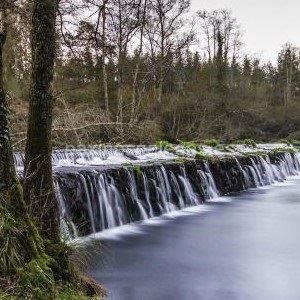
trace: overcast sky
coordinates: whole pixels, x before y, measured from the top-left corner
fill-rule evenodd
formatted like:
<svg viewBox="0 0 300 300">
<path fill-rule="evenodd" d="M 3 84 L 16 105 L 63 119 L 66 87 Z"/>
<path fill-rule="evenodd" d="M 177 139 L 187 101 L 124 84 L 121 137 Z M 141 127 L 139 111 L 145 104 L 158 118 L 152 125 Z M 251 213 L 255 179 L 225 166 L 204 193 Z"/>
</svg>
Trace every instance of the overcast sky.
<svg viewBox="0 0 300 300">
<path fill-rule="evenodd" d="M 197 11 L 198 9 L 207 10 L 225 8 L 231 9 L 234 15 L 240 23 L 243 31 L 244 51 L 251 54 L 259 57 L 266 61 L 270 60 L 275 63 L 278 51 L 284 43 L 289 42 L 300 47 L 300 0 L 191 0 L 192 4 L 192 10 Z"/>
</svg>

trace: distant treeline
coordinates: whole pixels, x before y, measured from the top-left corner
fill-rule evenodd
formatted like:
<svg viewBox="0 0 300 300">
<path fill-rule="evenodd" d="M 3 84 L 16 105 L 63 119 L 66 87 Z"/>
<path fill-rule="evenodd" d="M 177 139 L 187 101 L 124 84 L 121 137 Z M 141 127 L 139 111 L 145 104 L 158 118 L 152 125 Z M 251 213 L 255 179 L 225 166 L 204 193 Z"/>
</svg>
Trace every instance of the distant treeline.
<svg viewBox="0 0 300 300">
<path fill-rule="evenodd" d="M 86 0 L 82 2 L 63 1 L 58 16 L 57 54 L 55 72 L 56 111 L 54 125 L 58 130 L 66 129 L 74 142 L 74 136 L 80 141 L 83 127 L 87 131 L 94 125 L 101 130 L 92 136 L 85 132 L 85 141 L 122 142 L 149 143 L 159 139 L 175 140 L 201 140 L 214 137 L 227 142 L 238 139 L 252 138 L 260 140 L 300 139 L 300 49 L 290 44 L 283 45 L 276 64 L 264 63 L 257 58 L 243 55 L 241 50 L 242 40 L 240 26 L 229 10 L 200 11 L 193 15 L 189 11 L 191 3 L 187 0 L 122 0 L 102 1 Z M 27 1 L 24 1 L 24 12 L 15 20 L 6 49 L 6 82 L 12 100 L 24 101 L 24 107 L 28 98 L 27 91 L 30 66 L 29 35 L 26 13 Z M 12 109 L 19 124 L 13 131 L 20 131 L 20 120 L 25 120 L 25 111 L 18 110 L 20 105 Z"/>
</svg>

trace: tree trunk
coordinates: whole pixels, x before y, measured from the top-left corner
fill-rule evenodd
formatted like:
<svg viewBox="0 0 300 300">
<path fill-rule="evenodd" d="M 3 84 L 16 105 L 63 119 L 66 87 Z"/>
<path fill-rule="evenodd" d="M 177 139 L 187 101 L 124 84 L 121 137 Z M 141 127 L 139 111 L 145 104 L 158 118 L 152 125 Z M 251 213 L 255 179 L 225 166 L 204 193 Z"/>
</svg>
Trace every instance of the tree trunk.
<svg viewBox="0 0 300 300">
<path fill-rule="evenodd" d="M 32 27 L 32 81 L 27 138 L 25 157 L 24 188 L 24 197 L 30 213 L 35 218 L 42 237 L 54 241 L 59 241 L 59 212 L 57 203 L 54 192 L 52 173 L 52 158 L 51 131 L 52 123 L 53 93 L 52 89 L 53 81 L 55 50 L 55 23 L 57 7 L 57 2 L 53 0 L 35 0 L 33 6 Z"/>
<path fill-rule="evenodd" d="M 123 54 L 121 49 L 119 50 L 118 61 L 118 86 L 117 91 L 118 103 L 117 122 L 123 123 L 123 93 L 124 89 L 123 80 Z"/>
<path fill-rule="evenodd" d="M 139 71 L 140 67 L 139 64 L 140 56 L 138 56 L 138 61 L 136 64 L 134 73 L 132 93 L 131 110 L 130 119 L 130 123 L 134 123 L 137 118 L 135 115 L 136 111 L 136 100 L 138 80 Z"/>
<path fill-rule="evenodd" d="M 1 24 L 0 33 L 0 199 L 1 207 L 8 205 L 8 207 L 13 209 L 16 216 L 24 216 L 24 208 L 22 194 L 17 174 L 15 169 L 13 155 L 13 150 L 9 133 L 8 120 L 8 112 L 4 86 L 4 74 L 3 51 L 4 46 L 6 41 L 7 31 L 6 15 L 4 10 L 0 12 L 0 20 Z"/>
<path fill-rule="evenodd" d="M 10 137 L 7 118 L 8 112 L 4 87 L 3 49 L 6 39 L 6 29 L 7 23 L 0 32 L 0 218 L 5 226 L 1 226 L 0 231 L 0 257 L 1 261 L 0 270 L 0 277 L 2 277 L 4 283 L 6 278 L 16 273 L 22 267 L 32 259 L 35 259 L 43 250 L 43 246 L 40 242 L 36 230 L 27 213 L 21 186 L 15 169 L 13 155 L 13 150 Z M 0 19 L 5 14 L 0 10 Z M 10 249 L 14 247 L 15 251 L 11 253 Z M 6 23 L 2 18 L 1 23 Z"/>
<path fill-rule="evenodd" d="M 143 9 L 142 22 L 140 32 L 140 41 L 136 64 L 134 73 L 133 84 L 132 98 L 131 107 L 130 121 L 131 123 L 137 120 L 137 116 L 134 114 L 137 113 L 137 106 L 136 108 L 137 97 L 138 79 L 140 68 L 140 63 L 141 57 L 143 53 L 143 39 L 145 26 L 145 22 L 147 5 L 148 1 L 146 0 L 144 2 Z"/>
<path fill-rule="evenodd" d="M 12 185 L 16 182 L 16 174 L 14 166 L 12 148 L 9 133 L 7 117 L 7 108 L 5 96 L 3 77 L 4 77 L 3 72 L 3 48 L 5 43 L 6 37 L 6 33 L 2 32 L 0 35 L 0 188 L 1 194 L 9 190 Z"/>
<path fill-rule="evenodd" d="M 106 67 L 106 4 L 105 0 L 103 0 L 102 17 L 102 63 L 103 80 L 104 96 L 105 106 L 106 116 L 109 117 L 109 104 L 108 85 L 108 79 Z"/>
</svg>

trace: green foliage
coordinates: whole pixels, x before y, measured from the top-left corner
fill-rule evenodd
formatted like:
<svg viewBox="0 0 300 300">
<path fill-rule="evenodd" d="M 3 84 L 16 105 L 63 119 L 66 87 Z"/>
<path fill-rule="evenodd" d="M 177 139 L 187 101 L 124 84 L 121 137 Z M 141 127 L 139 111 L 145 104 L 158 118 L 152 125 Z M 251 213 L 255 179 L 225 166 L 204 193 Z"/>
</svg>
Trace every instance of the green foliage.
<svg viewBox="0 0 300 300">
<path fill-rule="evenodd" d="M 175 159 L 175 162 L 181 164 L 185 163 L 188 159 L 184 157 L 179 157 Z"/>
<path fill-rule="evenodd" d="M 24 263 L 23 248 L 23 240 L 20 234 L 19 228 L 20 224 L 17 224 L 17 222 L 12 215 L 12 214 L 2 207 L 0 209 L 1 210 L 0 215 L 0 268 L 1 274 L 5 274 L 10 273 L 10 270 L 14 270 L 20 266 Z"/>
<path fill-rule="evenodd" d="M 256 142 L 252 139 L 245 139 L 243 142 L 245 145 L 250 146 L 254 148 L 258 147 L 257 146 Z"/>
<path fill-rule="evenodd" d="M 78 289 L 72 285 L 67 285 L 67 286 L 60 290 L 56 298 L 58 300 L 82 300 L 99 299 L 99 297 L 90 297 L 86 296 L 83 292 L 78 291 Z"/>
<path fill-rule="evenodd" d="M 300 147 L 300 140 L 297 140 L 289 138 L 287 139 L 281 139 L 280 142 L 283 143 L 287 144 L 289 146 Z"/>
<path fill-rule="evenodd" d="M 293 154 L 297 152 L 295 149 L 291 148 L 275 148 L 277 149 L 273 149 L 272 151 L 274 154 L 283 153 L 289 153 Z"/>
<path fill-rule="evenodd" d="M 27 297 L 34 296 L 35 299 L 41 299 L 41 300 L 46 298 L 50 299 L 54 299 L 55 287 L 55 282 L 54 277 L 52 271 L 49 266 L 51 265 L 52 259 L 48 255 L 44 254 L 37 258 L 32 260 L 23 267 L 19 269 L 19 274 L 20 278 L 19 283 L 21 291 L 19 292 L 23 295 L 29 295 Z"/>
<path fill-rule="evenodd" d="M 208 146 L 213 147 L 213 148 L 219 145 L 219 144 L 218 140 L 214 139 L 207 139 L 209 140 L 204 140 L 204 141 L 203 143 Z"/>
<path fill-rule="evenodd" d="M 0 192 L 0 274 L 12 275 L 32 257 L 38 254 L 42 247 L 38 244 L 42 244 L 37 233 L 34 228 L 32 223 L 26 215 L 24 209 L 25 204 L 23 202 L 21 186 L 16 179 L 16 183 L 12 185 L 8 191 Z"/>
<path fill-rule="evenodd" d="M 250 157 L 258 157 L 256 156 L 266 157 L 268 156 L 267 152 L 261 151 L 250 151 L 252 152 L 247 152 L 242 154 L 243 156 Z"/>
<path fill-rule="evenodd" d="M 196 153 L 195 158 L 197 160 L 207 160 L 208 158 L 208 156 L 204 153 L 199 151 L 199 152 Z"/>
<path fill-rule="evenodd" d="M 289 146 L 293 145 L 292 144 L 292 140 L 288 139 L 282 139 L 278 142 L 286 144 Z"/>
<path fill-rule="evenodd" d="M 142 173 L 143 175 L 141 168 L 141 166 L 139 165 L 135 165 L 133 168 L 134 173 L 137 174 L 137 175 L 139 178 L 142 177 Z"/>
<path fill-rule="evenodd" d="M 180 141 L 180 146 L 184 147 L 182 148 L 191 149 L 197 151 L 201 151 L 204 149 L 199 144 L 193 141 Z"/>
<path fill-rule="evenodd" d="M 33 223 L 25 213 L 21 214 L 23 202 L 20 186 L 17 184 L 12 186 L 11 190 L 4 193 L 0 191 L 0 274 L 1 278 L 0 299 L 35 299 L 39 300 L 50 299 L 89 299 L 83 295 L 89 294 L 91 290 L 91 294 L 99 294 L 103 292 L 99 286 L 81 275 L 83 269 L 74 257 L 75 250 L 67 245 L 62 243 L 54 243 L 50 241 L 42 239 L 38 233 Z M 64 290 L 64 286 L 74 285 L 74 288 L 68 288 L 68 291 Z"/>
<path fill-rule="evenodd" d="M 170 142 L 163 140 L 159 141 L 156 142 L 156 147 L 160 149 L 160 150 L 169 151 L 173 151 L 174 149 L 173 145 Z"/>
</svg>

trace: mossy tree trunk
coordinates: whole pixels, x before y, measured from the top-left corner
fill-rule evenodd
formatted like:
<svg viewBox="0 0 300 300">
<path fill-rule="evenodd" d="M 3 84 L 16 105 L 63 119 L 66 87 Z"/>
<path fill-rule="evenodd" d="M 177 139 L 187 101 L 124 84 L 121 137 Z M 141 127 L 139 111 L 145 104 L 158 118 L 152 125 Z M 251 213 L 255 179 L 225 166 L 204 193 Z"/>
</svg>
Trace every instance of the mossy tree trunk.
<svg viewBox="0 0 300 300">
<path fill-rule="evenodd" d="M 19 268 L 23 266 L 31 260 L 36 258 L 43 250 L 36 230 L 27 214 L 21 186 L 15 169 L 13 155 L 13 149 L 10 137 L 8 123 L 8 112 L 4 84 L 4 73 L 3 50 L 6 41 L 7 33 L 7 11 L 9 6 L 4 4 L 3 6 L 0 6 L 0 276 L 4 280 L 10 276 L 15 274 Z"/>
<path fill-rule="evenodd" d="M 25 172 L 26 178 L 24 185 L 25 197 L 14 167 L 12 146 L 10 141 L 7 117 L 7 107 L 3 79 L 3 63 L 2 52 L 6 37 L 6 26 L 2 26 L 3 9 L 0 1 L 0 276 L 1 280 L 0 293 L 7 290 L 12 299 L 57 299 L 58 290 L 66 285 L 71 284 L 73 288 L 93 295 L 101 291 L 97 285 L 80 274 L 74 265 L 70 266 L 69 256 L 71 252 L 70 248 L 60 242 L 59 232 L 58 209 L 53 190 L 51 160 L 51 142 L 52 90 L 54 55 L 55 14 L 57 6 L 56 1 L 48 0 L 35 0 L 33 11 L 33 28 L 32 51 L 33 55 L 32 96 L 30 104 L 30 111 L 26 152 Z M 33 217 L 37 221 L 36 226 L 32 221 Z"/>
<path fill-rule="evenodd" d="M 7 32 L 6 31 L 6 25 L 4 20 L 4 16 L 1 11 L 1 21 L 0 44 L 0 189 L 1 193 L 8 191 L 13 184 L 16 178 L 15 170 L 13 160 L 13 156 L 9 133 L 7 117 L 7 106 L 4 87 L 3 72 L 3 49 L 5 44 Z"/>
<path fill-rule="evenodd" d="M 24 211 L 22 192 L 16 172 L 14 164 L 12 145 L 9 132 L 8 121 L 8 110 L 4 85 L 4 72 L 3 51 L 7 35 L 7 6 L 4 2 L 0 8 L 0 203 L 2 208 L 3 205 L 13 207 L 15 214 L 23 215 Z"/>
<path fill-rule="evenodd" d="M 27 138 L 25 157 L 24 188 L 24 194 L 25 200 L 30 210 L 30 215 L 34 216 L 37 225 L 43 238 L 53 241 L 59 241 L 59 212 L 54 193 L 52 173 L 52 162 L 51 157 L 52 151 L 51 136 L 53 101 L 53 81 L 55 50 L 55 26 L 57 6 L 57 0 L 35 0 L 33 4 L 32 29 L 32 81 Z"/>
</svg>

